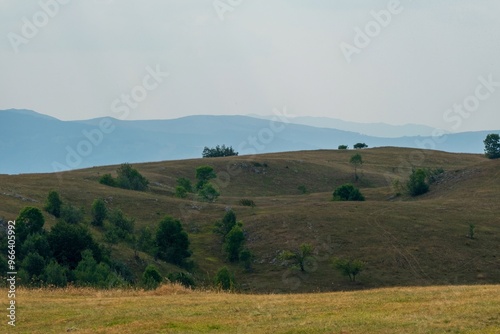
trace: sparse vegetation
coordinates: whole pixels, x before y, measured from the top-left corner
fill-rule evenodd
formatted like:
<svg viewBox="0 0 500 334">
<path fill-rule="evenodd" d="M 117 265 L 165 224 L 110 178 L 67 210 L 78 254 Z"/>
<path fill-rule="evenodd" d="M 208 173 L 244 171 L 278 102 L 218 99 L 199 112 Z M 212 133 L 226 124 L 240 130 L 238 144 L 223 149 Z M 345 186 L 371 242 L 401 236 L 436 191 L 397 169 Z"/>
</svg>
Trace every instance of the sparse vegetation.
<svg viewBox="0 0 500 334">
<path fill-rule="evenodd" d="M 224 145 L 220 146 L 218 145 L 214 148 L 205 147 L 202 153 L 202 157 L 204 158 L 213 157 L 237 156 L 238 154 L 231 146 L 227 147 Z"/>
<path fill-rule="evenodd" d="M 244 206 L 255 207 L 256 205 L 254 201 L 250 199 L 242 199 L 239 201 L 240 205 Z"/>
<path fill-rule="evenodd" d="M 335 189 L 333 193 L 333 200 L 336 201 L 364 201 L 365 199 L 363 195 L 361 193 L 358 188 L 355 187 L 351 184 L 345 184 Z"/>
<path fill-rule="evenodd" d="M 305 185 L 299 185 L 297 188 L 301 194 L 307 194 L 308 192 L 308 191 Z"/>
</svg>

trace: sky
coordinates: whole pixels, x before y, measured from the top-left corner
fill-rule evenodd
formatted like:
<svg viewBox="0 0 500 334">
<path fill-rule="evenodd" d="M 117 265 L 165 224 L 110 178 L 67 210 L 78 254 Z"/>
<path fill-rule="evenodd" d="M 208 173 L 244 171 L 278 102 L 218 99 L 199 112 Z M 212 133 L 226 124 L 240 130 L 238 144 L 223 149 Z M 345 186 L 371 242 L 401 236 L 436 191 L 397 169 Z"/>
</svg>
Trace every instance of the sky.
<svg viewBox="0 0 500 334">
<path fill-rule="evenodd" d="M 499 129 L 500 123 L 500 0 L 386 0 L 84 0 L 0 0 L 0 109 L 30 109 L 64 120 L 77 120 L 108 116 L 124 119 L 168 119 L 201 114 L 223 115 L 272 114 L 274 109 L 285 110 L 291 116 L 323 116 L 358 122 L 382 122 L 393 124 L 418 123 L 453 132 Z"/>
</svg>

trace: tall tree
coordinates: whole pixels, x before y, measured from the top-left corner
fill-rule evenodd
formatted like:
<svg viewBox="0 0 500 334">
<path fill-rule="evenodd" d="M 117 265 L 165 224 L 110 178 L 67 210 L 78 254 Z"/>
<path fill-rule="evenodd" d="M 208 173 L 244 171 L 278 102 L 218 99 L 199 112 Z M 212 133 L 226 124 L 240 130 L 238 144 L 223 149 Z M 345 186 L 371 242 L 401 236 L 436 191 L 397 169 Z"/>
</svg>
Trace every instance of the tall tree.
<svg viewBox="0 0 500 334">
<path fill-rule="evenodd" d="M 356 181 L 360 178 L 359 177 L 357 173 L 357 169 L 362 166 L 363 162 L 362 157 L 359 153 L 357 153 L 350 157 L 350 163 L 354 168 L 355 179 Z"/>
<path fill-rule="evenodd" d="M 500 138 L 499 134 L 488 134 L 484 141 L 483 142 L 485 146 L 485 156 L 491 159 L 495 159 L 500 158 Z"/>
</svg>

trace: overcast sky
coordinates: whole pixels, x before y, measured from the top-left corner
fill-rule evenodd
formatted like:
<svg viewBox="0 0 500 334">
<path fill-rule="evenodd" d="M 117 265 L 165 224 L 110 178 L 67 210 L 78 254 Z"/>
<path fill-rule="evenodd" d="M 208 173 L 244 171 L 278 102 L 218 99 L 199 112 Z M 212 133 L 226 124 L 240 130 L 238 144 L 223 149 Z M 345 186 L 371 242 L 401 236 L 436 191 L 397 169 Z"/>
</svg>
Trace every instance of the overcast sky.
<svg viewBox="0 0 500 334">
<path fill-rule="evenodd" d="M 351 121 L 382 122 L 393 124 L 418 123 L 453 131 L 500 129 L 500 0 L 403 0 L 399 1 L 353 0 L 66 0 L 0 0 L 0 109 L 27 108 L 65 120 L 70 120 L 109 116 L 125 119 L 167 119 L 198 114 L 272 114 L 273 108 L 287 108 L 288 113 L 300 116 L 327 116 Z"/>
</svg>

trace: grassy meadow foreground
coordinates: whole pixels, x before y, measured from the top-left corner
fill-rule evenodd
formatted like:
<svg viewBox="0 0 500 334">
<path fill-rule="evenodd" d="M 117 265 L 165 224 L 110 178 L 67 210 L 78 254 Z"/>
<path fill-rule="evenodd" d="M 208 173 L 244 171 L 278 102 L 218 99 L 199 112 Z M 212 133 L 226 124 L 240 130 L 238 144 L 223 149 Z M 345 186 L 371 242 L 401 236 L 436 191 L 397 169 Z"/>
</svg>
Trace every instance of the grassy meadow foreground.
<svg viewBox="0 0 500 334">
<path fill-rule="evenodd" d="M 81 288 L 26 290 L 19 290 L 19 315 L 16 333 L 114 333 L 118 334 L 165 333 L 332 333 L 495 333 L 500 333 L 500 285 L 468 286 L 386 288 L 362 291 L 298 294 L 262 295 L 222 293 L 190 290 L 178 286 L 165 285 L 154 291 L 113 290 L 107 291 Z"/>
</svg>

